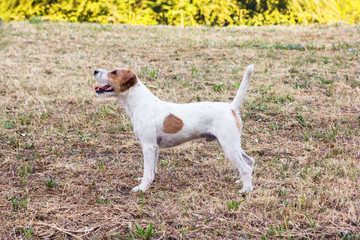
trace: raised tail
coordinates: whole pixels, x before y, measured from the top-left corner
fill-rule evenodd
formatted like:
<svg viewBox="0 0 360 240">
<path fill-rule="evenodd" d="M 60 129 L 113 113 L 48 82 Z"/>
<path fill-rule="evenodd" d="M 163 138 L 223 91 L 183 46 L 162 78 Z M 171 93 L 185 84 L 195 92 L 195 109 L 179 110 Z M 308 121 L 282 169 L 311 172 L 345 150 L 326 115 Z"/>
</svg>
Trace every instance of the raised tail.
<svg viewBox="0 0 360 240">
<path fill-rule="evenodd" d="M 254 65 L 249 65 L 246 69 L 243 79 L 239 88 L 236 95 L 231 104 L 233 109 L 237 111 L 239 111 L 240 108 L 243 100 L 246 94 L 250 80 L 253 74 L 254 70 Z"/>
</svg>

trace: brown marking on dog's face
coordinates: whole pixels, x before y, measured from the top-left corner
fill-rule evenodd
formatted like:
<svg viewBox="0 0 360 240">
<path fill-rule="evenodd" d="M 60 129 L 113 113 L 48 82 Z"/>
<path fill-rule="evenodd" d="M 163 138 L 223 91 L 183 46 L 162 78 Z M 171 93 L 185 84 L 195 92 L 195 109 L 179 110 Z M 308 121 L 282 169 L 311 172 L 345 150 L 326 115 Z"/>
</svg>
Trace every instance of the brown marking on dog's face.
<svg viewBox="0 0 360 240">
<path fill-rule="evenodd" d="M 108 80 L 109 84 L 113 87 L 115 92 L 118 93 L 122 93 L 126 91 L 133 86 L 138 82 L 136 75 L 130 70 L 126 70 L 122 69 L 121 70 L 117 69 L 118 70 L 112 70 L 114 71 L 108 73 Z"/>
<path fill-rule="evenodd" d="M 166 133 L 170 134 L 174 134 L 178 132 L 182 129 L 184 125 L 183 121 L 179 118 L 172 114 L 169 114 L 165 119 L 163 123 L 163 132 Z"/>
<path fill-rule="evenodd" d="M 233 115 L 234 116 L 236 121 L 237 127 L 240 133 L 242 130 L 242 125 L 241 120 L 237 115 L 234 110 L 231 110 Z"/>
</svg>

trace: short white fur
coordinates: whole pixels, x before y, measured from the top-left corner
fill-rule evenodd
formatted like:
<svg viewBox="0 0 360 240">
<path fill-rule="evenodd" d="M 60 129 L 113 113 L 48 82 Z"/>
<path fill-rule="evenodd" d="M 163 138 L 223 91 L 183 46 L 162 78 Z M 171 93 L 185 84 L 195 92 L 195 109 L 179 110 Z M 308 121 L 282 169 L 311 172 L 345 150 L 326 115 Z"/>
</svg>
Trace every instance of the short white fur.
<svg viewBox="0 0 360 240">
<path fill-rule="evenodd" d="M 249 83 L 254 71 L 254 65 L 249 65 L 246 70 L 242 81 L 238 91 L 232 103 L 214 102 L 204 102 L 184 104 L 179 104 L 162 101 L 152 94 L 138 78 L 136 84 L 123 93 L 107 92 L 96 94 L 100 97 L 116 97 L 124 107 L 133 124 L 134 133 L 140 141 L 144 158 L 144 170 L 142 179 L 140 185 L 133 188 L 133 191 L 144 191 L 148 190 L 155 177 L 157 170 L 158 153 L 159 147 L 163 148 L 172 147 L 197 138 L 208 136 L 216 137 L 226 156 L 238 170 L 242 179 L 236 182 L 242 181 L 243 187 L 240 192 L 253 191 L 252 176 L 253 167 L 255 161 L 242 150 L 241 143 L 241 133 L 238 129 L 236 119 L 232 112 L 234 110 L 241 123 L 240 112 L 240 108 L 248 87 Z M 183 121 L 183 127 L 179 132 L 172 134 L 165 133 L 163 130 L 163 124 L 166 117 L 172 114 Z M 108 84 L 108 76 L 109 72 L 104 70 L 97 70 L 95 76 L 96 80 L 104 84 Z"/>
</svg>

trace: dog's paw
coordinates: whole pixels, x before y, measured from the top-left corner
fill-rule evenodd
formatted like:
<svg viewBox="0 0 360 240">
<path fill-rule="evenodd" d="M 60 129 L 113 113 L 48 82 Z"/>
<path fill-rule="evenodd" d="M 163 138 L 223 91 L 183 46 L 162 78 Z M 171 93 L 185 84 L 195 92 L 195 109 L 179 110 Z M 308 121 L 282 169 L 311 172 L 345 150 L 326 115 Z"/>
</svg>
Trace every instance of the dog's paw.
<svg viewBox="0 0 360 240">
<path fill-rule="evenodd" d="M 245 186 L 239 191 L 241 194 L 246 193 L 253 191 L 254 188 L 252 184 L 251 186 L 249 186 L 245 187 Z"/>
<path fill-rule="evenodd" d="M 251 182 L 252 181 L 247 181 L 243 179 L 239 179 L 239 180 L 234 181 L 239 184 L 243 184 L 243 188 L 238 192 L 242 193 L 247 193 L 253 191 L 254 188 Z"/>
<path fill-rule="evenodd" d="M 136 188 L 135 186 L 132 190 L 132 192 L 137 192 L 141 189 L 140 188 L 138 185 Z"/>
<path fill-rule="evenodd" d="M 145 192 L 144 191 L 148 190 L 149 186 L 145 186 L 141 184 L 140 185 L 133 188 L 132 190 L 133 192 L 137 192 L 141 190 L 141 191 Z"/>
</svg>

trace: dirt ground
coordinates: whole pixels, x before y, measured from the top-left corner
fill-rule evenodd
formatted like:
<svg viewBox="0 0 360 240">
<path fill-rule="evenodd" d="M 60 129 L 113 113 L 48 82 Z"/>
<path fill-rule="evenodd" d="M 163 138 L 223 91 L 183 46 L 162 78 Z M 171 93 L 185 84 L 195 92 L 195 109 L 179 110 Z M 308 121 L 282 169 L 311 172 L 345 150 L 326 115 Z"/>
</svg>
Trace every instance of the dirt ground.
<svg viewBox="0 0 360 240">
<path fill-rule="evenodd" d="M 13 22 L 1 24 L 0 33 L 0 239 L 272 239 L 276 238 L 299 239 L 360 239 L 360 60 L 360 26 L 339 24 L 330 25 L 208 28 L 200 27 L 135 26 L 38 22 Z M 110 70 L 116 67 L 131 68 L 159 99 L 180 103 L 203 101 L 231 101 L 235 95 L 244 70 L 248 64 L 255 64 L 255 73 L 241 111 L 244 129 L 241 143 L 246 153 L 256 159 L 253 176 L 255 190 L 247 194 L 239 194 L 240 184 L 235 183 L 239 176 L 225 156 L 216 142 L 206 142 L 201 139 L 173 148 L 160 150 L 158 173 L 150 189 L 143 193 L 134 193 L 130 190 L 139 183 L 137 178 L 142 176 L 142 160 L 141 147 L 132 132 L 132 125 L 123 108 L 113 99 L 104 100 L 95 97 L 93 71 L 99 68 Z"/>
</svg>

